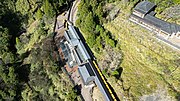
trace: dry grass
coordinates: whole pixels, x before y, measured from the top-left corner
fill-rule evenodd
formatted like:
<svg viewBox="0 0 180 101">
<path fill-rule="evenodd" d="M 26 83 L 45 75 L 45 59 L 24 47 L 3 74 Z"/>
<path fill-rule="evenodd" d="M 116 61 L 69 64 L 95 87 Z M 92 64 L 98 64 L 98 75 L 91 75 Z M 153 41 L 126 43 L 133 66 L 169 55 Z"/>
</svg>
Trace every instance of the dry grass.
<svg viewBox="0 0 180 101">
<path fill-rule="evenodd" d="M 104 101 L 104 97 L 100 91 L 98 87 L 94 87 L 93 90 L 93 97 L 92 95 L 93 101 Z"/>
<path fill-rule="evenodd" d="M 123 60 L 121 65 L 120 65 L 123 69 L 123 71 L 121 77 L 123 81 L 122 83 L 120 80 L 117 81 L 113 78 L 108 79 L 110 83 L 113 87 L 120 98 L 126 100 L 124 99 L 135 100 L 139 100 L 139 97 L 146 94 L 150 94 L 154 92 L 159 88 L 163 88 L 168 90 L 169 94 L 175 97 L 178 91 L 179 93 L 180 89 L 180 81 L 179 83 L 180 77 L 180 52 L 178 52 L 172 49 L 161 42 L 158 42 L 154 37 L 153 33 L 150 32 L 128 21 L 128 16 L 130 11 L 131 5 L 126 8 L 121 9 L 120 13 L 116 19 L 104 25 L 106 29 L 110 31 L 117 39 L 118 40 L 118 44 L 120 44 L 123 54 Z M 117 3 L 117 6 L 122 7 L 122 3 Z M 124 88 L 124 90 L 121 89 Z"/>
</svg>

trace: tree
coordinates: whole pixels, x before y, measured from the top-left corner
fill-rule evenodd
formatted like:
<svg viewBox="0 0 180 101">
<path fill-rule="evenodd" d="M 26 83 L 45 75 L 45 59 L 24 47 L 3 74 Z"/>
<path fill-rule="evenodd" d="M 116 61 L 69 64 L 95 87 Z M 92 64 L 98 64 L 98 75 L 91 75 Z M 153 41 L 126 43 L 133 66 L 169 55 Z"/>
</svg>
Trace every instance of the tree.
<svg viewBox="0 0 180 101">
<path fill-rule="evenodd" d="M 8 51 L 9 50 L 8 47 L 10 46 L 9 41 L 10 43 L 10 38 L 8 29 L 6 28 L 2 28 L 4 27 L 0 26 L 0 55 L 4 54 L 3 53 Z"/>
<path fill-rule="evenodd" d="M 5 100 L 12 100 L 16 98 L 17 97 L 17 93 L 16 92 L 18 83 L 17 82 L 17 78 L 15 72 L 14 67 L 6 67 L 3 62 L 1 65 L 0 63 L 0 81 L 1 79 L 0 86 L 0 95 L 2 98 L 0 99 Z"/>
<path fill-rule="evenodd" d="M 18 37 L 16 37 L 16 48 L 17 50 L 21 50 L 23 47 L 23 45 L 20 41 Z"/>
<path fill-rule="evenodd" d="M 29 5 L 28 0 L 17 0 L 16 3 L 16 10 L 21 12 L 23 15 L 27 14 L 30 8 L 30 3 Z"/>
<path fill-rule="evenodd" d="M 42 11 L 39 9 L 41 8 L 39 8 L 36 13 L 36 18 L 39 20 L 41 20 L 43 16 Z"/>
<path fill-rule="evenodd" d="M 113 39 L 109 39 L 109 44 L 111 47 L 115 47 L 115 43 Z"/>
<path fill-rule="evenodd" d="M 100 21 L 100 24 L 102 24 L 103 16 L 104 15 L 102 3 L 100 3 L 96 10 L 95 11 L 95 12 L 98 17 Z"/>
<path fill-rule="evenodd" d="M 95 24 L 93 16 L 93 14 L 94 13 L 90 12 L 85 19 L 84 28 L 84 29 L 90 33 L 93 33 L 95 29 L 96 24 Z"/>
<path fill-rule="evenodd" d="M 91 33 L 92 34 L 88 36 L 87 41 L 88 44 L 92 49 L 93 47 L 94 46 L 96 42 L 95 43 L 96 37 L 95 39 L 95 34 Z"/>
<path fill-rule="evenodd" d="M 60 10 L 62 10 L 61 7 L 69 3 L 68 2 L 67 0 L 50 0 L 50 2 L 52 5 L 54 9 L 57 14 L 63 11 Z"/>
<path fill-rule="evenodd" d="M 55 14 L 54 10 L 50 2 L 48 1 L 50 0 L 45 0 L 43 7 L 44 9 L 44 13 L 45 13 L 47 17 L 52 18 Z"/>
<path fill-rule="evenodd" d="M 95 49 L 97 52 L 101 52 L 99 51 L 103 48 L 102 47 L 101 41 L 102 41 L 100 36 L 99 35 L 96 39 L 96 43 L 95 47 L 96 45 Z"/>
<path fill-rule="evenodd" d="M 71 89 L 67 95 L 67 99 L 70 101 L 76 101 L 77 96 L 74 90 L 72 88 L 72 91 Z"/>
<path fill-rule="evenodd" d="M 4 61 L 5 64 L 9 64 L 9 63 L 13 64 L 17 58 L 15 58 L 15 55 L 11 52 L 4 52 L 1 56 L 3 61 Z"/>
<path fill-rule="evenodd" d="M 80 2 L 79 6 L 78 7 L 78 11 L 80 14 L 79 15 L 79 19 L 80 19 L 84 20 L 87 16 L 90 11 L 88 8 L 89 8 L 88 4 L 86 3 Z"/>
<path fill-rule="evenodd" d="M 96 0 L 91 0 L 89 1 L 92 8 L 92 11 L 96 11 L 98 5 L 98 1 Z"/>
</svg>

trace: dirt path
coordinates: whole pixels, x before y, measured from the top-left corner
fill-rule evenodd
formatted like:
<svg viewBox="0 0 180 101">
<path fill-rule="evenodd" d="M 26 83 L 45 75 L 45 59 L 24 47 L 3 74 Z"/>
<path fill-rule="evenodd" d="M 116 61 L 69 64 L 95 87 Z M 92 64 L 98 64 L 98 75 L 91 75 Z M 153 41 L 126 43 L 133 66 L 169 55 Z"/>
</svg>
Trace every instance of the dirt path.
<svg viewBox="0 0 180 101">
<path fill-rule="evenodd" d="M 34 22 L 30 24 L 27 30 L 28 31 L 30 31 L 33 27 L 34 29 L 36 25 L 37 27 L 38 21 L 39 20 L 35 20 Z"/>
</svg>

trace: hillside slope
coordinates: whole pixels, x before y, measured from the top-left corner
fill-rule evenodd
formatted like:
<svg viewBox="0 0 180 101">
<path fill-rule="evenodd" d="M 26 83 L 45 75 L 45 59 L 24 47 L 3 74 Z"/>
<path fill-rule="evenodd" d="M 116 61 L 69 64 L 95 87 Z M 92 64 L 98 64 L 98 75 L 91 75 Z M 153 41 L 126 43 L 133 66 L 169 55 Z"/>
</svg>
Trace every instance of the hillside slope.
<svg viewBox="0 0 180 101">
<path fill-rule="evenodd" d="M 154 33 L 150 32 L 143 28 L 129 21 L 128 18 L 133 8 L 140 0 L 93 0 L 93 2 L 90 0 L 82 0 L 79 5 L 78 12 L 78 18 L 76 22 L 77 27 L 81 30 L 86 39 L 88 44 L 96 57 L 100 68 L 110 84 L 120 99 L 120 100 L 131 101 L 138 101 L 140 100 L 145 101 L 145 100 L 152 101 L 150 100 L 172 101 L 180 99 L 180 74 L 180 52 L 174 50 L 170 47 L 163 43 L 159 41 L 154 37 Z M 149 0 L 157 5 L 156 11 L 157 15 L 156 16 L 166 21 L 175 23 L 179 24 L 179 20 L 178 11 L 180 2 L 177 0 L 172 0 L 171 2 L 167 0 Z M 171 14 L 167 13 L 171 11 Z"/>
<path fill-rule="evenodd" d="M 115 90 L 120 99 L 125 100 L 125 99 L 138 101 L 139 100 L 145 101 L 149 99 L 153 100 L 153 99 L 157 100 L 166 101 L 177 100 L 180 96 L 180 74 L 180 51 L 174 50 L 170 47 L 157 40 L 154 36 L 154 34 L 139 26 L 133 23 L 128 21 L 129 16 L 131 11 L 130 11 L 134 4 L 132 3 L 117 2 L 112 5 L 120 8 L 120 12 L 117 17 L 113 20 L 108 22 L 109 23 L 104 24 L 105 28 L 111 32 L 115 37 L 120 45 L 123 56 L 122 62 L 120 66 L 123 70 L 122 71 L 121 78 L 117 79 L 111 76 L 108 80 L 112 86 Z"/>
</svg>

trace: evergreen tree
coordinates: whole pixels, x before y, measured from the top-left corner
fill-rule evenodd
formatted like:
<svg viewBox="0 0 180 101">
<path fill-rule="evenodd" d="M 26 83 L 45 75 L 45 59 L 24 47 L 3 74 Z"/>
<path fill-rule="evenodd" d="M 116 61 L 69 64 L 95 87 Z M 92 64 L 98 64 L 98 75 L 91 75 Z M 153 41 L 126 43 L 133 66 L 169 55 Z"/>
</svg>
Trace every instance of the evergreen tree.
<svg viewBox="0 0 180 101">
<path fill-rule="evenodd" d="M 39 8 L 36 13 L 36 18 L 39 20 L 41 20 L 43 16 L 42 11 L 39 9 L 41 8 Z"/>
<path fill-rule="evenodd" d="M 94 13 L 90 12 L 85 19 L 84 28 L 87 32 L 88 30 L 88 32 L 93 34 L 93 33 L 95 29 L 95 24 L 93 16 L 93 14 Z"/>
<path fill-rule="evenodd" d="M 55 14 L 54 10 L 50 2 L 48 1 L 50 0 L 45 0 L 43 8 L 44 8 L 44 12 L 48 18 L 49 17 L 52 18 Z"/>
</svg>

